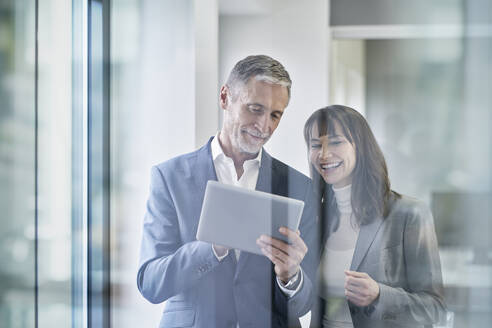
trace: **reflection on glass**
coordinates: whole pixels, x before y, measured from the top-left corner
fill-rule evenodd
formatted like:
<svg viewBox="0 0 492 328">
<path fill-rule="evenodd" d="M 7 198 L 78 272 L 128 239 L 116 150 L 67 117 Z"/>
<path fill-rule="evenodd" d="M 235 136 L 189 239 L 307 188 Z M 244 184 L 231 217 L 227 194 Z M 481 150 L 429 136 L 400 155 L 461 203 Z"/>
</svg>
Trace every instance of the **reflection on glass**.
<svg viewBox="0 0 492 328">
<path fill-rule="evenodd" d="M 110 247 L 111 259 L 111 326 L 119 327 L 152 326 L 159 322 L 160 308 L 155 308 L 154 312 L 148 310 L 148 306 L 137 290 L 135 279 L 137 268 L 142 212 L 148 187 L 140 184 L 148 179 L 148 170 L 143 168 L 146 161 L 142 160 L 151 153 L 144 145 L 148 144 L 146 135 L 141 128 L 152 109 L 141 105 L 141 88 L 149 88 L 150 80 L 142 79 L 143 74 L 141 65 L 143 49 L 148 48 L 148 38 L 141 32 L 144 19 L 143 7 L 159 4 L 155 2 L 145 4 L 137 0 L 111 1 L 111 97 L 110 146 L 111 168 L 111 243 Z"/>
<path fill-rule="evenodd" d="M 490 76 L 490 52 L 491 38 L 469 34 L 443 38 L 428 38 L 424 33 L 421 38 L 381 39 L 371 37 L 369 32 L 366 40 L 335 40 L 332 48 L 338 50 L 332 69 L 332 93 L 338 100 L 342 94 L 349 101 L 363 102 L 364 113 L 374 130 L 387 161 L 392 187 L 396 190 L 424 200 L 433 210 L 441 260 L 446 303 L 450 312 L 448 321 L 454 320 L 455 327 L 471 327 L 487 325 L 492 317 L 492 274 L 491 257 L 492 233 L 490 221 L 491 181 L 491 138 L 486 123 L 491 121 L 491 104 L 486 91 L 486 76 Z M 472 25 L 467 32 L 477 27 Z"/>
<path fill-rule="evenodd" d="M 2 1 L 0 8 L 0 204 L 1 212 L 0 255 L 0 327 L 34 327 L 35 305 L 38 309 L 38 323 L 40 327 L 50 327 L 55 322 L 70 326 L 71 305 L 70 210 L 70 73 L 71 67 L 70 46 L 70 4 L 65 1 L 43 1 L 36 13 L 34 1 Z M 35 64 L 38 68 L 38 157 L 35 159 Z M 35 179 L 37 175 L 38 185 L 38 240 L 38 266 L 35 268 Z M 35 63 L 35 20 L 37 14 L 39 23 L 39 58 Z M 35 269 L 38 275 L 38 303 L 35 304 Z M 35 160 L 39 165 L 35 172 Z"/>
<path fill-rule="evenodd" d="M 34 182 L 34 147 L 35 143 L 34 130 L 34 28 L 34 2 L 18 1 L 1 1 L 0 8 L 0 214 L 0 327 L 32 327 L 34 323 L 34 217 L 35 213 Z"/>
</svg>

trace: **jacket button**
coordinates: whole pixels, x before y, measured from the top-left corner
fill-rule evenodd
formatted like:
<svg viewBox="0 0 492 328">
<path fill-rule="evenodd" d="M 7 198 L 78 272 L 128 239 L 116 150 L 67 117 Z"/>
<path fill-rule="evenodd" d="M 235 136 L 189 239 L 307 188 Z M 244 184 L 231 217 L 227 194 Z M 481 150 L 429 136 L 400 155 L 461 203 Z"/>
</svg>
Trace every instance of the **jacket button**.
<svg viewBox="0 0 492 328">
<path fill-rule="evenodd" d="M 359 311 L 359 308 L 355 307 L 350 307 L 350 312 L 352 315 L 356 315 Z"/>
<path fill-rule="evenodd" d="M 370 316 L 374 311 L 375 310 L 375 306 L 374 305 L 370 305 L 368 306 L 365 308 L 364 309 L 364 313 L 367 315 L 365 316 Z"/>
<path fill-rule="evenodd" d="M 396 319 L 395 315 L 388 313 L 387 313 L 383 315 L 382 318 L 384 320 L 394 320 Z"/>
</svg>

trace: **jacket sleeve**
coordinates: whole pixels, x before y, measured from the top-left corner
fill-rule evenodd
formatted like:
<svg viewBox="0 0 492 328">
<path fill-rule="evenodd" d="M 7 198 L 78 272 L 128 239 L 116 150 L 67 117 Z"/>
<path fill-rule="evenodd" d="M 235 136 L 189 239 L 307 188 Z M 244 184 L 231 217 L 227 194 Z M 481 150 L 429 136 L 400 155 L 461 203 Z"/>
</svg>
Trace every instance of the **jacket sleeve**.
<svg viewBox="0 0 492 328">
<path fill-rule="evenodd" d="M 144 219 L 139 268 L 137 275 L 137 286 L 142 295 L 152 303 L 160 303 L 172 296 L 191 288 L 197 284 L 201 278 L 215 268 L 219 263 L 212 250 L 211 244 L 199 241 L 185 243 L 181 242 L 177 215 L 173 200 L 173 196 L 159 168 L 154 166 L 151 172 L 151 178 L 150 195 L 147 202 L 146 213 Z"/>
<path fill-rule="evenodd" d="M 303 272 L 303 282 L 300 290 L 290 297 L 284 294 L 276 283 L 275 292 L 275 304 L 278 311 L 287 312 L 287 316 L 289 320 L 289 326 L 310 310 L 315 299 L 313 282 L 314 282 L 317 265 L 317 252 L 316 211 L 314 199 L 312 192 L 312 188 L 310 183 L 306 183 L 306 194 L 304 199 L 305 205 L 301 219 L 299 230 L 302 238 L 306 245 L 308 250 L 301 264 Z"/>
<path fill-rule="evenodd" d="M 418 203 L 414 208 L 410 209 L 405 224 L 403 236 L 403 248 L 402 255 L 404 256 L 406 280 L 404 288 L 379 283 L 380 293 L 379 297 L 375 304 L 375 310 L 372 316 L 384 321 L 387 320 L 405 324 L 430 325 L 444 320 L 446 310 L 443 298 L 443 289 L 441 269 L 437 243 L 432 215 L 428 207 L 422 203 Z"/>
</svg>

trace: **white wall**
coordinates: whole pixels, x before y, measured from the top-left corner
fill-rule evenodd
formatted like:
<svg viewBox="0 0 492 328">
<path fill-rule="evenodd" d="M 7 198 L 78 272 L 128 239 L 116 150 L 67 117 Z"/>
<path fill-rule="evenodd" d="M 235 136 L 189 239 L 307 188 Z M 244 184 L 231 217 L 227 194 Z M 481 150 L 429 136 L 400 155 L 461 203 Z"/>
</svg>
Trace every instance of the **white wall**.
<svg viewBox="0 0 492 328">
<path fill-rule="evenodd" d="M 151 166 L 181 154 L 192 151 L 217 131 L 218 121 L 217 89 L 218 61 L 218 9 L 217 0 L 144 0 L 126 0 L 112 2 L 111 66 L 111 198 L 111 244 L 112 320 L 114 327 L 156 327 L 162 314 L 163 304 L 153 305 L 146 301 L 137 290 L 136 281 L 143 219 L 149 188 Z"/>
<path fill-rule="evenodd" d="M 366 74 L 365 69 L 365 40 L 331 40 L 330 45 L 330 70 L 329 74 L 330 78 L 329 84 L 330 94 L 330 104 L 342 104 L 353 108 L 365 116 L 365 93 L 366 87 L 365 78 Z"/>
<path fill-rule="evenodd" d="M 272 155 L 307 174 L 308 170 L 307 159 L 302 130 L 305 121 L 314 110 L 327 105 L 328 97 L 328 53 L 327 49 L 328 5 L 328 0 L 311 0 L 307 1 L 285 0 L 272 0 L 270 5 L 262 13 L 251 15 L 221 15 L 219 19 L 219 82 L 224 83 L 230 71 L 235 63 L 248 55 L 257 54 L 267 54 L 280 61 L 287 69 L 293 82 L 291 100 L 279 126 L 266 147 Z"/>
<path fill-rule="evenodd" d="M 218 64 L 219 60 L 218 55 L 218 30 L 219 8 L 217 0 L 194 0 L 194 31 L 195 47 L 194 51 L 195 61 L 195 144 L 198 148 L 208 141 L 209 137 L 217 131 L 219 122 L 218 112 L 219 108 L 218 103 Z"/>
</svg>

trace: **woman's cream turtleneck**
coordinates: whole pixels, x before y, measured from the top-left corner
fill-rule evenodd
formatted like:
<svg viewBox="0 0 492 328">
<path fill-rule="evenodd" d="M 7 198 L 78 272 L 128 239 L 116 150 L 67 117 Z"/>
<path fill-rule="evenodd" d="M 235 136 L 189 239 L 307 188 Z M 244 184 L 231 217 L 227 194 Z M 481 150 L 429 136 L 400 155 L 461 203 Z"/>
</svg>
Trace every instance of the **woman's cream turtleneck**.
<svg viewBox="0 0 492 328">
<path fill-rule="evenodd" d="M 327 302 L 328 308 L 325 310 L 324 327 L 353 327 L 348 305 L 345 298 L 344 289 L 345 276 L 344 271 L 350 269 L 352 259 L 359 231 L 359 227 L 357 226 L 352 214 L 351 197 L 351 185 L 340 188 L 332 188 L 334 192 L 338 209 L 340 214 L 338 229 L 330 235 L 325 245 L 319 270 L 322 291 L 320 290 L 321 295 Z"/>
</svg>

